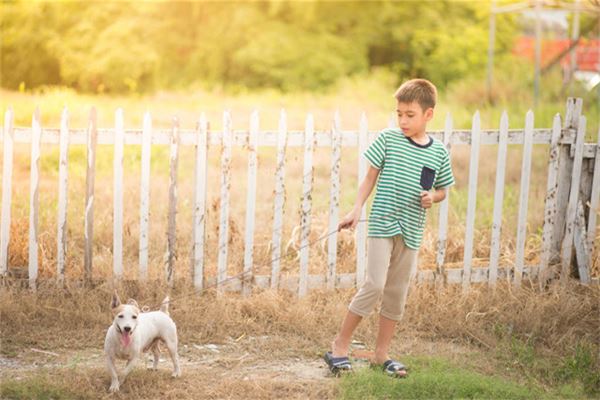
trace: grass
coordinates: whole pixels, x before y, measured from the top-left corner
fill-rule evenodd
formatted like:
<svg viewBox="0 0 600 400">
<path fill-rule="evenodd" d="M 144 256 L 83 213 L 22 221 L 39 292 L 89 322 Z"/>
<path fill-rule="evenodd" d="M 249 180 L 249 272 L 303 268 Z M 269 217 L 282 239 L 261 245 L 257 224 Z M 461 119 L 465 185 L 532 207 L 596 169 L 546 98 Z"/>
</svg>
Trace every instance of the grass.
<svg viewBox="0 0 600 400">
<path fill-rule="evenodd" d="M 580 384 L 568 382 L 548 389 L 533 380 L 523 383 L 519 379 L 502 376 L 502 373 L 487 374 L 476 371 L 473 366 L 456 364 L 440 357 L 406 357 L 405 361 L 410 365 L 410 376 L 406 379 L 391 379 L 377 369 L 364 369 L 351 376 L 347 376 L 342 379 L 339 389 L 340 394 L 339 398 L 344 400 L 361 399 L 562 399 L 566 398 L 579 399 L 587 398 L 596 394 L 584 391 Z"/>
<path fill-rule="evenodd" d="M 518 292 L 500 282 L 495 291 L 475 285 L 468 293 L 462 293 L 460 287 L 438 288 L 416 286 L 409 297 L 405 317 L 392 344 L 391 354 L 410 366 L 411 377 L 404 381 L 390 380 L 378 371 L 367 370 L 342 380 L 325 379 L 324 363 L 319 359 L 335 334 L 353 291 L 311 292 L 307 297 L 291 301 L 288 294 L 269 291 L 257 292 L 246 298 L 233 294 L 219 295 L 209 291 L 200 296 L 190 296 L 189 285 L 178 284 L 172 291 L 171 314 L 178 325 L 181 358 L 186 361 L 182 381 L 171 381 L 165 366 L 155 375 L 140 368 L 136 369 L 123 394 L 132 399 L 223 398 L 342 398 L 592 398 L 600 394 L 599 319 L 600 289 L 591 287 L 551 285 L 544 293 L 525 286 Z M 103 337 L 111 316 L 108 310 L 112 286 L 104 283 L 91 288 L 68 287 L 64 290 L 41 286 L 36 294 L 17 288 L 0 287 L 0 354 L 4 357 L 40 366 L 16 372 L 4 367 L 0 373 L 2 398 L 104 398 L 108 381 L 101 355 Z M 121 296 L 134 298 L 142 305 L 157 304 L 168 289 L 161 284 L 129 282 L 118 288 Z M 373 315 L 360 324 L 354 337 L 372 350 L 377 332 L 377 317 Z M 307 363 L 316 363 L 316 379 L 282 375 L 282 367 Z M 193 345 L 207 343 L 233 347 L 212 355 L 214 362 L 207 362 L 205 353 L 197 353 Z M 31 352 L 31 347 L 63 355 L 59 359 Z M 247 354 L 248 362 L 240 364 L 239 358 Z"/>
</svg>

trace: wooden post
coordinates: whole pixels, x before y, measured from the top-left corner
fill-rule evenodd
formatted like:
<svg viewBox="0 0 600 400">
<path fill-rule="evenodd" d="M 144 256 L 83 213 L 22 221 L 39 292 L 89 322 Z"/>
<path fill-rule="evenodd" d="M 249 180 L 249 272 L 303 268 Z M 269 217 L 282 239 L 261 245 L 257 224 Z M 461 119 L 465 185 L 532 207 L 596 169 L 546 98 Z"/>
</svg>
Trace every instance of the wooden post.
<svg viewBox="0 0 600 400">
<path fill-rule="evenodd" d="M 356 239 L 357 247 L 356 254 L 357 258 L 356 263 L 356 286 L 358 287 L 362 286 L 365 278 L 366 264 L 367 260 L 366 255 L 366 242 L 368 226 L 366 220 L 367 216 L 366 211 L 366 205 L 362 206 L 360 219 L 365 222 L 359 223 L 356 229 Z M 368 147 L 368 121 L 365 113 L 363 112 L 361 116 L 358 137 L 358 186 L 359 188 L 366 175 L 367 171 L 367 161 L 364 156 L 364 154 Z"/>
<path fill-rule="evenodd" d="M 436 267 L 437 281 L 441 280 L 443 284 L 446 282 L 445 267 L 444 269 L 445 256 L 447 241 L 447 235 L 449 204 L 450 189 L 448 190 L 445 198 L 441 203 L 439 209 L 439 217 L 438 238 L 436 260 Z M 446 117 L 445 124 L 443 142 L 446 147 L 451 157 L 451 142 L 450 140 L 452 135 L 453 123 L 452 117 L 449 112 Z"/>
<path fill-rule="evenodd" d="M 177 257 L 176 238 L 176 220 L 178 191 L 177 188 L 177 176 L 179 152 L 179 122 L 175 117 L 172 122 L 172 128 L 170 138 L 170 169 L 169 192 L 169 205 L 167 243 L 166 276 L 167 283 L 171 288 L 174 284 L 174 265 Z"/>
<path fill-rule="evenodd" d="M 113 161 L 113 219 L 113 275 L 118 280 L 122 279 L 123 273 L 123 162 L 124 140 L 124 124 L 123 111 L 120 107 L 115 114 L 114 158 Z"/>
<path fill-rule="evenodd" d="M 86 201 L 84 225 L 85 244 L 84 263 L 84 278 L 86 282 L 90 283 L 92 278 L 93 244 L 94 187 L 95 181 L 95 167 L 97 138 L 98 134 L 97 129 L 97 120 L 96 109 L 92 108 L 90 114 L 89 123 L 87 133 L 87 160 L 86 183 Z"/>
<path fill-rule="evenodd" d="M 258 149 L 259 121 L 259 115 L 257 111 L 254 111 L 251 116 L 250 126 L 250 130 L 248 138 L 248 171 L 246 209 L 244 264 L 244 273 L 242 283 L 242 291 L 244 296 L 250 295 L 252 287 L 253 261 L 254 235 L 256 195 L 256 188 L 258 161 L 257 155 Z"/>
<path fill-rule="evenodd" d="M 283 225 L 283 219 L 285 199 L 285 156 L 287 144 L 287 122 L 285 110 L 282 109 L 280 115 L 277 142 L 277 161 L 275 177 L 273 231 L 271 260 L 272 264 L 271 281 L 271 289 L 277 289 L 279 285 L 280 264 L 281 252 L 281 245 Z"/>
<path fill-rule="evenodd" d="M 572 253 L 575 224 L 577 210 L 577 206 L 579 199 L 579 192 L 585 134 L 586 122 L 586 118 L 582 115 L 580 118 L 577 134 L 575 148 L 575 154 L 573 162 L 573 168 L 569 199 L 567 210 L 565 234 L 561 248 L 561 284 L 566 284 L 570 274 L 570 269 L 572 258 Z"/>
<path fill-rule="evenodd" d="M 0 275 L 6 276 L 8 271 L 8 248 L 10 240 L 11 210 L 12 184 L 13 153 L 14 133 L 14 127 L 13 125 L 14 113 L 11 107 L 5 112 L 5 117 L 3 131 L 3 165 L 2 188 L 2 209 L 1 218 L 0 241 Z"/>
<path fill-rule="evenodd" d="M 539 277 L 540 290 L 544 287 L 549 277 L 547 269 L 550 262 L 553 239 L 553 233 L 557 212 L 557 206 L 559 163 L 559 152 L 560 150 L 558 142 L 561 134 L 561 119 L 558 113 L 554 118 L 549 153 L 547 186 L 545 200 L 544 217 L 544 221 L 542 237 L 542 246 Z"/>
<path fill-rule="evenodd" d="M 308 290 L 308 272 L 309 250 L 309 239 L 311 224 L 312 190 L 313 176 L 313 160 L 314 138 L 314 123 L 312 115 L 310 113 L 306 120 L 304 150 L 303 187 L 301 211 L 301 237 L 300 260 L 300 271 L 298 291 L 299 296 L 302 297 L 306 295 Z"/>
<path fill-rule="evenodd" d="M 500 122 L 499 142 L 497 157 L 495 190 L 491 242 L 490 249 L 489 284 L 493 287 L 497 284 L 498 266 L 500 256 L 501 236 L 501 232 L 505 179 L 506 159 L 507 149 L 508 129 L 509 125 L 507 112 L 503 111 Z"/>
<path fill-rule="evenodd" d="M 558 161 L 558 180 L 556 196 L 556 215 L 552 239 L 552 243 L 549 264 L 552 265 L 561 263 L 560 256 L 560 249 L 565 235 L 566 217 L 566 213 L 569 197 L 573 166 L 573 162 L 570 152 L 571 144 L 564 142 L 570 137 L 576 137 L 576 134 L 582 109 L 582 99 L 569 98 L 567 101 L 565 118 L 563 122 L 563 129 L 559 140 Z"/>
<path fill-rule="evenodd" d="M 586 231 L 584 211 L 582 203 L 580 198 L 577 204 L 576 216 L 573 236 L 574 240 L 574 244 L 580 281 L 584 284 L 590 284 L 589 262 L 586 235 Z"/>
<path fill-rule="evenodd" d="M 198 125 L 195 148 L 195 157 L 194 212 L 193 248 L 192 265 L 192 277 L 195 289 L 202 289 L 204 285 L 204 269 L 205 261 L 204 254 L 205 246 L 206 208 L 208 163 L 208 125 L 205 114 L 202 112 Z"/>
<path fill-rule="evenodd" d="M 531 171 L 531 157 L 533 137 L 534 121 L 534 115 L 532 110 L 528 110 L 526 118 L 524 137 L 521 182 L 519 200 L 518 222 L 517 231 L 516 256 L 515 265 L 514 285 L 518 287 L 521 285 L 524 267 L 524 254 L 526 238 L 528 200 L 529 196 L 529 186 Z"/>
<path fill-rule="evenodd" d="M 340 176 L 341 146 L 341 133 L 339 112 L 335 112 L 332 130 L 331 182 L 330 193 L 329 228 L 328 232 L 336 232 L 327 238 L 328 251 L 328 267 L 326 281 L 327 289 L 335 289 L 336 273 L 337 246 L 337 228 L 339 216 Z"/>
<path fill-rule="evenodd" d="M 600 208 L 600 128 L 599 128 L 595 153 L 593 177 L 592 180 L 592 191 L 590 197 L 590 207 L 588 220 L 587 237 L 588 260 L 591 260 L 594 248 L 594 241 L 596 236 L 597 222 L 597 216 L 600 211 L 599 206 Z"/>
<path fill-rule="evenodd" d="M 223 129 L 222 142 L 221 165 L 221 177 L 220 186 L 221 190 L 220 199 L 220 216 L 219 235 L 217 285 L 218 289 L 222 291 L 222 283 L 227 277 L 228 230 L 229 208 L 230 173 L 231 165 L 231 149 L 232 143 L 231 120 L 229 112 L 225 112 L 223 116 Z"/>
<path fill-rule="evenodd" d="M 67 222 L 68 186 L 68 157 L 69 135 L 69 116 L 67 108 L 65 107 L 61 116 L 60 135 L 59 140 L 60 144 L 59 167 L 58 204 L 57 243 L 57 281 L 62 287 L 65 279 L 65 264 L 67 244 Z"/>
<path fill-rule="evenodd" d="M 150 170 L 151 152 L 152 130 L 152 121 L 150 112 L 145 112 L 143 122 L 142 142 L 141 149 L 141 175 L 140 198 L 140 225 L 139 248 L 139 278 L 145 281 L 148 277 L 148 258 L 149 236 L 149 212 L 150 190 Z"/>
<path fill-rule="evenodd" d="M 40 163 L 41 147 L 41 125 L 39 108 L 36 108 L 33 118 L 32 125 L 31 154 L 30 177 L 30 203 L 29 226 L 29 267 L 28 271 L 29 281 L 29 285 L 31 289 L 35 290 L 37 281 L 38 271 L 38 241 L 39 199 Z"/>
<path fill-rule="evenodd" d="M 463 279 L 462 283 L 464 292 L 470 288 L 474 236 L 475 226 L 476 203 L 478 168 L 480 141 L 480 115 L 478 110 L 473 117 L 471 135 L 471 147 L 469 169 L 469 183 L 468 202 L 466 222 L 466 231 L 464 249 L 464 256 Z"/>
</svg>

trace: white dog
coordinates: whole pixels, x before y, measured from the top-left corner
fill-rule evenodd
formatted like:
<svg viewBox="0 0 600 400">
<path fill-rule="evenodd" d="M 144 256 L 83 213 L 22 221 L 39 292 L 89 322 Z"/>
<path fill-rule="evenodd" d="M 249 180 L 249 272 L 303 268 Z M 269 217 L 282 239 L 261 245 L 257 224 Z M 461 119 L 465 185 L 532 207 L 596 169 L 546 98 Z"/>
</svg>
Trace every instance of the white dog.
<svg viewBox="0 0 600 400">
<path fill-rule="evenodd" d="M 152 369 L 156 369 L 159 359 L 159 342 L 165 342 L 174 366 L 173 377 L 177 377 L 181 375 L 177 350 L 178 342 L 176 326 L 170 317 L 168 311 L 169 298 L 165 297 L 159 311 L 149 312 L 141 312 L 135 300 L 129 300 L 127 304 L 122 305 L 116 292 L 113 296 L 111 305 L 114 318 L 113 323 L 109 328 L 106 335 L 104 348 L 108 367 L 112 379 L 110 388 L 110 392 L 117 392 L 136 362 L 147 350 L 152 350 L 154 357 Z M 127 363 L 120 382 L 116 369 L 115 358 L 126 359 Z"/>
</svg>

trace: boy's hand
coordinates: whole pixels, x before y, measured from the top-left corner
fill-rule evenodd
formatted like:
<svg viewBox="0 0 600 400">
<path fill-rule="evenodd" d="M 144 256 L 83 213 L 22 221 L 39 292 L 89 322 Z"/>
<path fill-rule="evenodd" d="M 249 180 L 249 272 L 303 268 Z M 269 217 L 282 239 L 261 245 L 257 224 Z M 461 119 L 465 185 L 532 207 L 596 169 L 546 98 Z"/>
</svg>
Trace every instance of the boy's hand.
<svg viewBox="0 0 600 400">
<path fill-rule="evenodd" d="M 421 207 L 426 208 L 424 209 L 431 208 L 431 207 L 433 203 L 433 194 L 430 192 L 426 191 L 422 191 L 421 194 Z"/>
<path fill-rule="evenodd" d="M 360 208 L 358 211 L 354 210 L 347 214 L 338 225 L 338 232 L 342 230 L 343 229 L 354 229 L 358 223 L 360 218 Z"/>
</svg>

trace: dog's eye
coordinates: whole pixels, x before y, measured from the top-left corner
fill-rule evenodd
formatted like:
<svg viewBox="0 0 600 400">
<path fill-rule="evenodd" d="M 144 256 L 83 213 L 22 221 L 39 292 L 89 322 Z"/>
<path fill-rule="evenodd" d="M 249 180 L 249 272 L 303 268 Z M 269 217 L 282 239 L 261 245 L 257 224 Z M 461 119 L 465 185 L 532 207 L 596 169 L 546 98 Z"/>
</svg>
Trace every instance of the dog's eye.
<svg viewBox="0 0 600 400">
<path fill-rule="evenodd" d="M 123 318 L 123 315 L 119 315 L 118 318 Z"/>
<path fill-rule="evenodd" d="M 137 315 L 133 315 L 132 317 L 133 319 L 137 319 Z"/>
</svg>

